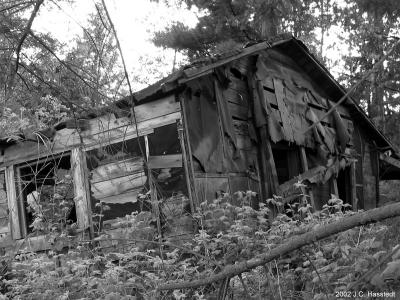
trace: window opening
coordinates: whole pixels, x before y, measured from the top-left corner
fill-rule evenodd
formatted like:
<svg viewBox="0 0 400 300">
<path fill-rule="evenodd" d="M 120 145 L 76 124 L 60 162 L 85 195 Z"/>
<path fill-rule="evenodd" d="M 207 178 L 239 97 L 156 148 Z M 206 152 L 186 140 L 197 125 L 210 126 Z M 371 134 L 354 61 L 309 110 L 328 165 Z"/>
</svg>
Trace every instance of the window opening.
<svg viewBox="0 0 400 300">
<path fill-rule="evenodd" d="M 144 203 L 140 199 L 139 194 L 146 193 L 145 185 L 147 180 L 143 159 L 137 139 L 131 139 L 125 141 L 101 147 L 87 152 L 87 164 L 89 171 L 89 175 L 91 190 L 91 196 L 94 224 L 97 230 L 104 225 L 107 226 L 115 221 L 116 218 L 124 217 L 134 212 L 142 211 Z M 145 149 L 143 136 L 138 138 L 142 148 Z"/>
<path fill-rule="evenodd" d="M 56 157 L 49 157 L 43 160 L 34 161 L 21 165 L 17 167 L 17 193 L 19 200 L 20 210 L 23 215 L 21 219 L 22 224 L 28 234 L 34 231 L 42 232 L 52 230 L 62 230 L 63 227 L 76 222 L 76 214 L 74 200 L 74 192 L 71 171 L 70 154 Z"/>
<path fill-rule="evenodd" d="M 296 147 L 291 147 L 285 143 L 279 143 L 271 145 L 277 174 L 278 178 L 278 183 L 282 184 L 296 176 L 301 173 L 300 162 L 299 149 Z"/>
</svg>

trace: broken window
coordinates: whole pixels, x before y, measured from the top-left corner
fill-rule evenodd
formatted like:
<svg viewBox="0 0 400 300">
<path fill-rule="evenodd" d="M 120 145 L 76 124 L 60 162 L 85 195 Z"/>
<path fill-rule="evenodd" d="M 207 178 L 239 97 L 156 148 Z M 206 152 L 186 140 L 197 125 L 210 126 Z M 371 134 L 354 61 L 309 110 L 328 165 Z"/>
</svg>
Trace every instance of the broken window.
<svg viewBox="0 0 400 300">
<path fill-rule="evenodd" d="M 154 132 L 148 136 L 149 157 L 149 167 L 151 168 L 153 177 L 157 183 L 159 196 L 165 199 L 174 195 L 181 194 L 186 194 L 186 190 L 185 175 L 182 166 L 182 159 L 180 142 L 178 136 L 178 131 L 176 123 L 170 125 L 164 126 L 154 129 Z"/>
<path fill-rule="evenodd" d="M 272 145 L 272 151 L 276 169 L 278 178 L 278 183 L 282 184 L 288 181 L 301 173 L 300 159 L 298 147 L 294 146 L 289 146 L 289 144 L 284 142 L 280 142 Z"/>
<path fill-rule="evenodd" d="M 19 199 L 20 223 L 23 236 L 33 231 L 38 231 L 61 230 L 63 226 L 76 222 L 76 215 L 74 201 L 74 192 L 72 180 L 70 172 L 71 170 L 70 155 L 63 155 L 55 157 L 48 157 L 44 159 L 30 162 L 16 167 L 17 178 L 16 182 L 18 199 Z"/>
<path fill-rule="evenodd" d="M 107 227 L 111 226 L 115 219 L 119 217 L 125 217 L 133 212 L 143 210 L 143 204 L 138 197 L 140 193 L 146 193 L 144 187 L 147 180 L 147 177 L 144 171 L 143 153 L 145 150 L 144 137 L 137 139 L 132 139 L 98 148 L 87 152 L 87 165 L 90 173 L 89 175 L 91 190 L 92 209 L 94 212 L 94 224 Z"/>
</svg>

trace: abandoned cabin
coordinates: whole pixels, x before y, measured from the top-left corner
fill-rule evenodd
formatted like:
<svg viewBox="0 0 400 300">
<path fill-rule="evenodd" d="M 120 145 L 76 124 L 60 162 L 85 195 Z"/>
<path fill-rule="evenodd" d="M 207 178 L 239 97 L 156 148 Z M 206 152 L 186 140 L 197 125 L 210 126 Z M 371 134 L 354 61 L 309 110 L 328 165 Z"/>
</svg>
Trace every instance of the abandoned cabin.
<svg viewBox="0 0 400 300">
<path fill-rule="evenodd" d="M 208 60 L 200 61 L 178 71 L 164 79 L 135 94 L 136 102 L 133 110 L 130 97 L 116 103 L 114 109 L 94 117 L 59 124 L 45 134 L 38 132 L 33 138 L 20 141 L 1 141 L 0 172 L 0 230 L 2 246 L 29 237 L 37 242 L 36 250 L 46 249 L 46 243 L 38 233 L 29 235 L 32 231 L 35 207 L 41 209 L 43 218 L 56 222 L 68 218 L 76 219 L 79 229 L 93 231 L 94 216 L 104 204 L 108 208 L 101 211 L 103 229 L 114 229 L 116 219 L 144 209 L 166 210 L 167 204 L 188 199 L 192 212 L 202 201 L 215 199 L 219 194 L 250 190 L 256 192 L 259 202 L 277 195 L 286 203 L 305 196 L 315 210 L 320 210 L 334 194 L 355 209 L 370 209 L 379 205 L 379 181 L 400 179 L 400 162 L 393 146 L 352 99 L 348 98 L 314 128 L 308 130 L 311 125 L 317 122 L 346 92 L 298 39 L 292 38 L 271 44 L 263 42 Z M 141 199 L 144 193 L 162 201 L 160 205 L 146 207 Z M 306 185 L 293 185 L 300 180 Z"/>
</svg>

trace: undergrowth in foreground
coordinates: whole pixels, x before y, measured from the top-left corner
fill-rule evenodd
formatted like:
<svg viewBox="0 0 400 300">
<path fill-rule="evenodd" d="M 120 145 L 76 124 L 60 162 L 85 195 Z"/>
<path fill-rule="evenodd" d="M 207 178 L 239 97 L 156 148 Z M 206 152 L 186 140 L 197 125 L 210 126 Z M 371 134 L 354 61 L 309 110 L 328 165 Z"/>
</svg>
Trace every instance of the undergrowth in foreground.
<svg viewBox="0 0 400 300">
<path fill-rule="evenodd" d="M 12 263 L 12 268 L 3 281 L 3 294 L 0 299 L 187 299 L 219 299 L 223 293 L 227 299 L 315 299 L 338 299 L 341 291 L 391 291 L 397 289 L 397 280 L 400 276 L 400 254 L 394 246 L 399 243 L 399 220 L 393 220 L 355 228 L 314 243 L 279 259 L 229 280 L 226 285 L 218 284 L 190 290 L 157 291 L 157 286 L 170 281 L 189 281 L 195 278 L 204 278 L 217 272 L 225 266 L 253 258 L 289 241 L 294 236 L 311 230 L 317 226 L 339 220 L 353 214 L 340 199 L 332 197 L 320 212 L 311 213 L 309 204 L 295 204 L 284 209 L 278 199 L 271 199 L 255 211 L 250 205 L 252 193 L 236 193 L 235 198 L 240 202 L 240 206 L 233 206 L 230 196 L 226 195 L 210 203 L 204 202 L 193 217 L 196 221 L 198 230 L 193 237 L 182 242 L 154 239 L 154 229 L 150 223 L 154 217 L 148 212 L 133 214 L 119 221 L 124 225 L 118 239 L 112 239 L 104 233 L 93 242 L 70 242 L 67 250 L 56 247 L 51 251 L 42 254 L 27 252 L 16 256 Z M 281 211 L 271 222 L 268 218 L 272 206 Z M 71 238 L 63 231 L 56 239 L 66 241 Z"/>
</svg>

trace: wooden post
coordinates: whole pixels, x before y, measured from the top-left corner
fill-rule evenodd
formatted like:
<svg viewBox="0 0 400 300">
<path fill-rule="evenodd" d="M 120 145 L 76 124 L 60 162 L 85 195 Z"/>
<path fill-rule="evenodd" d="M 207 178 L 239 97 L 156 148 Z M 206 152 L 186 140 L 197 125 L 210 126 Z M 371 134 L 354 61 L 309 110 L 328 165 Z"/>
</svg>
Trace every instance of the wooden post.
<svg viewBox="0 0 400 300">
<path fill-rule="evenodd" d="M 78 226 L 81 229 L 89 229 L 89 237 L 91 240 L 94 236 L 92 220 L 92 213 L 90 191 L 90 187 L 89 183 L 88 172 L 86 158 L 86 154 L 82 147 L 78 147 L 71 150 L 71 165 L 73 177 L 74 189 L 74 197 Z"/>
<path fill-rule="evenodd" d="M 196 189 L 194 168 L 193 163 L 193 161 L 192 152 L 190 144 L 190 138 L 187 123 L 187 118 L 185 100 L 184 98 L 180 98 L 181 110 L 182 119 L 183 135 L 184 140 L 183 141 L 186 146 L 187 154 L 187 159 L 189 170 L 188 176 L 191 183 L 192 191 L 193 203 L 194 209 L 200 205 L 198 197 L 198 193 Z"/>
<path fill-rule="evenodd" d="M 27 230 L 28 226 L 26 218 L 25 206 L 24 201 L 24 195 L 25 195 L 22 184 L 21 179 L 21 172 L 19 167 L 15 168 L 15 178 L 17 179 L 16 184 L 17 199 L 18 205 L 18 211 L 21 236 L 24 237 L 28 234 Z"/>
<path fill-rule="evenodd" d="M 162 237 L 161 225 L 160 216 L 160 212 L 159 208 L 157 190 L 154 178 L 153 179 L 152 169 L 150 168 L 148 162 L 147 164 L 148 178 L 149 183 L 150 195 L 150 200 L 152 207 L 153 213 L 155 214 L 159 241 L 161 241 Z M 146 134 L 144 137 L 145 145 L 146 159 L 146 163 L 147 162 L 149 161 L 149 157 L 150 155 L 148 137 Z M 162 254 L 162 247 L 160 244 L 160 250 Z"/>
<path fill-rule="evenodd" d="M 277 173 L 271 146 L 267 129 L 267 125 L 260 128 L 261 148 L 261 153 L 263 161 L 265 164 L 263 167 L 263 171 L 266 172 L 264 176 L 267 181 L 264 183 L 270 187 L 266 187 L 267 191 L 271 195 L 279 193 L 279 185 Z"/>
<path fill-rule="evenodd" d="M 356 176 L 356 163 L 357 162 L 353 161 L 350 166 L 350 182 L 351 194 L 350 192 L 351 198 L 351 204 L 354 211 L 357 211 L 358 209 L 358 203 L 356 189 L 357 189 Z"/>
<path fill-rule="evenodd" d="M 178 134 L 181 146 L 182 153 L 183 159 L 183 164 L 185 172 L 185 176 L 188 192 L 189 201 L 191 210 L 191 213 L 194 214 L 195 210 L 193 198 L 192 189 L 194 190 L 191 183 L 189 173 L 189 165 L 184 138 L 182 121 L 181 119 L 178 125 Z"/>
<path fill-rule="evenodd" d="M 303 173 L 309 170 L 308 165 L 305 149 L 303 146 L 300 146 L 300 160 Z M 307 187 L 308 191 L 306 190 L 304 190 L 304 192 L 308 195 L 310 199 L 311 205 L 314 211 L 316 210 L 316 205 L 315 200 L 313 194 L 312 187 Z M 302 191 L 303 193 L 303 188 L 302 187 Z"/>
<path fill-rule="evenodd" d="M 18 199 L 16 191 L 15 175 L 15 171 L 14 166 L 8 166 L 5 170 L 5 175 L 7 195 L 9 213 L 10 215 L 11 234 L 13 239 L 22 239 L 21 229 L 19 221 Z"/>
</svg>

